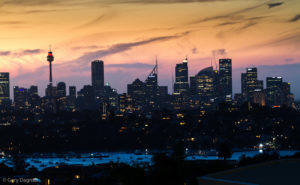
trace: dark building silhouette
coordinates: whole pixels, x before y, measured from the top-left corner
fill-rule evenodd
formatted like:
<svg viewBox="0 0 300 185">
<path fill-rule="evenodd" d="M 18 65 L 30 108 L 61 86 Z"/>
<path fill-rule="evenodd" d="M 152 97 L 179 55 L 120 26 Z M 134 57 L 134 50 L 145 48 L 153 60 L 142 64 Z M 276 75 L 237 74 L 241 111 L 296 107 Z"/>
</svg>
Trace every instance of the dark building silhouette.
<svg viewBox="0 0 300 185">
<path fill-rule="evenodd" d="M 155 109 L 157 109 L 158 103 L 158 89 L 159 91 L 158 84 L 158 69 L 157 62 L 155 66 L 149 75 L 148 76 L 145 82 L 145 91 L 146 109 L 150 110 Z"/>
<path fill-rule="evenodd" d="M 6 103 L 10 102 L 10 84 L 9 73 L 7 72 L 1 72 L 0 75 L 0 104 L 8 104 Z"/>
<path fill-rule="evenodd" d="M 77 102 L 78 108 L 81 110 L 90 110 L 95 108 L 95 98 L 94 100 L 95 95 L 94 92 L 95 94 L 94 88 L 90 85 L 86 85 L 76 94 L 78 95 Z"/>
<path fill-rule="evenodd" d="M 77 95 L 76 90 L 76 86 L 69 86 L 69 96 L 67 98 L 67 110 L 75 110 L 76 106 L 76 99 Z"/>
<path fill-rule="evenodd" d="M 104 90 L 103 105 L 104 103 L 105 108 L 107 111 L 111 110 L 115 110 L 114 111 L 118 109 L 119 103 L 119 96 L 116 89 L 112 88 L 109 83 L 105 83 Z"/>
<path fill-rule="evenodd" d="M 132 100 L 132 105 L 135 110 L 144 110 L 149 113 L 153 110 L 156 110 L 167 106 L 168 100 L 169 102 L 168 87 L 166 86 L 159 86 L 158 83 L 158 67 L 157 62 L 156 60 L 156 64 L 146 79 L 144 83 L 139 79 L 134 80 L 132 83 L 127 85 L 127 96 L 131 98 Z"/>
<path fill-rule="evenodd" d="M 28 90 L 28 101 L 30 108 L 38 108 L 36 107 L 40 106 L 41 102 L 40 96 L 38 94 L 38 86 L 30 86 L 30 88 Z"/>
<path fill-rule="evenodd" d="M 158 93 L 159 97 L 158 100 L 158 104 L 160 109 L 170 109 L 170 105 L 169 102 L 171 101 L 170 97 L 168 93 L 168 86 L 159 86 L 158 89 Z"/>
<path fill-rule="evenodd" d="M 38 95 L 38 86 L 30 86 L 29 90 L 28 91 L 30 96 L 37 95 Z"/>
<path fill-rule="evenodd" d="M 45 90 L 46 97 L 50 99 L 50 98 L 55 99 L 55 98 L 57 95 L 57 87 L 53 86 L 52 84 L 48 84 L 46 89 Z"/>
<path fill-rule="evenodd" d="M 75 98 L 76 98 L 76 86 L 69 86 L 69 96 Z"/>
<path fill-rule="evenodd" d="M 176 64 L 175 71 L 175 77 L 174 90 L 174 94 L 179 95 L 188 95 L 189 91 L 188 73 L 188 62 L 187 57 L 182 63 L 178 64 Z"/>
<path fill-rule="evenodd" d="M 14 96 L 14 103 L 15 109 L 26 109 L 26 107 L 28 104 L 27 100 L 28 96 L 28 89 L 22 87 L 14 86 L 13 90 Z"/>
<path fill-rule="evenodd" d="M 267 88 L 267 104 L 270 106 L 281 106 L 283 102 L 282 101 L 282 86 L 283 80 L 282 82 L 282 77 L 268 77 L 266 78 Z"/>
<path fill-rule="evenodd" d="M 60 97 L 66 97 L 66 86 L 65 82 L 59 82 L 57 85 L 57 96 Z"/>
<path fill-rule="evenodd" d="M 219 91 L 221 99 L 226 99 L 226 96 L 231 98 L 232 96 L 232 60 L 230 59 L 220 59 L 219 62 L 219 88 L 218 88 L 220 92 Z"/>
<path fill-rule="evenodd" d="M 94 88 L 95 94 L 96 97 L 100 97 L 103 92 L 104 84 L 104 62 L 99 60 L 96 60 L 91 63 L 92 86 Z"/>
<path fill-rule="evenodd" d="M 288 107 L 292 107 L 295 108 L 294 99 L 294 94 L 291 93 L 291 84 L 286 82 L 283 82 L 282 85 L 282 99 L 283 97 L 282 101 L 283 103 L 281 104 L 288 106 Z"/>
<path fill-rule="evenodd" d="M 246 85 L 247 73 L 241 73 L 241 89 L 242 101 L 246 101 L 245 100 L 247 96 L 246 92 L 247 92 L 246 86 L 247 87 Z"/>
<path fill-rule="evenodd" d="M 65 82 L 59 82 L 57 85 L 57 95 L 56 99 L 57 98 L 56 102 L 58 110 L 63 111 L 68 109 L 68 99 L 66 95 L 66 86 Z"/>
<path fill-rule="evenodd" d="M 145 106 L 146 102 L 146 97 L 145 99 L 146 91 L 146 84 L 139 79 L 136 79 L 132 84 L 128 84 L 127 87 L 127 94 L 131 96 L 134 100 L 135 99 L 136 106 L 140 108 L 144 106 Z"/>
</svg>

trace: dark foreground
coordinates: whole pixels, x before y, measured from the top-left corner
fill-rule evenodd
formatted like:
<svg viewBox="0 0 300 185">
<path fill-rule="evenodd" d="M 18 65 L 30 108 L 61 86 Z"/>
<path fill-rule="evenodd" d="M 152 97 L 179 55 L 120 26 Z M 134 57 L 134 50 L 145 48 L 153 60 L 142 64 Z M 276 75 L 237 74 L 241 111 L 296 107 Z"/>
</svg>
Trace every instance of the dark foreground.
<svg viewBox="0 0 300 185">
<path fill-rule="evenodd" d="M 234 173 L 221 173 L 211 177 L 231 180 L 255 182 L 268 185 L 269 181 L 267 177 L 275 176 L 273 180 L 280 182 L 291 182 L 290 185 L 297 181 L 298 177 L 296 173 L 299 172 L 300 157 L 299 153 L 285 159 L 279 157 L 278 153 L 266 153 L 255 156 L 252 158 L 242 157 L 239 161 L 219 160 L 210 160 L 188 161 L 184 160 L 184 152 L 175 148 L 173 154 L 168 155 L 162 154 L 156 154 L 152 159 L 153 165 L 144 164 L 136 165 L 130 165 L 119 163 L 113 163 L 98 165 L 86 166 L 74 165 L 70 166 L 64 165 L 47 168 L 40 172 L 34 167 L 25 170 L 27 166 L 22 158 L 17 156 L 14 157 L 14 167 L 10 168 L 4 164 L 0 164 L 0 184 L 9 184 L 18 182 L 18 184 L 75 185 L 170 185 L 199 185 L 198 178 L 221 171 L 230 172 L 231 169 Z M 260 167 L 256 169 L 252 167 L 255 164 Z M 273 166 L 267 165 L 269 161 Z M 280 161 L 291 161 L 286 163 Z M 244 166 L 246 168 L 239 168 Z"/>
</svg>

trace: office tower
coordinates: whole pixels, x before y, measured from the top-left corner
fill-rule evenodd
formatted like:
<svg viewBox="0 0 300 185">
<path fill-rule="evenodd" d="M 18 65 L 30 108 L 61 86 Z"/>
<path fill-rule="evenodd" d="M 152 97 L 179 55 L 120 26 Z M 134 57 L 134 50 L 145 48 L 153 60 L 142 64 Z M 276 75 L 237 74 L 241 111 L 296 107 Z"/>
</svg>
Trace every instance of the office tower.
<svg viewBox="0 0 300 185">
<path fill-rule="evenodd" d="M 283 102 L 282 101 L 282 77 L 268 77 L 266 78 L 267 88 L 267 104 L 270 106 L 281 106 Z"/>
<path fill-rule="evenodd" d="M 103 61 L 98 60 L 94 60 L 91 65 L 91 69 L 92 73 L 91 72 L 92 78 L 92 87 L 93 87 L 95 92 L 95 96 L 99 98 L 101 95 L 103 91 L 104 85 L 104 65 Z"/>
<path fill-rule="evenodd" d="M 257 69 L 256 67 L 251 67 L 253 68 L 248 68 L 246 69 L 246 73 L 242 73 L 241 78 L 242 96 L 243 94 L 244 101 L 253 102 L 253 94 L 255 91 L 256 90 L 263 90 L 263 82 L 262 80 L 258 80 L 257 77 L 258 76 Z"/>
<path fill-rule="evenodd" d="M 10 88 L 9 73 L 5 72 L 1 72 L 0 75 L 0 104 L 3 105 L 1 104 L 6 104 L 10 102 Z"/>
<path fill-rule="evenodd" d="M 248 96 L 252 93 L 253 93 L 256 88 L 257 90 L 257 68 L 255 67 L 251 68 L 247 68 L 246 79 L 246 91 L 248 95 Z"/>
<path fill-rule="evenodd" d="M 14 105 L 16 109 L 25 109 L 28 104 L 27 99 L 28 95 L 28 91 L 27 89 L 22 87 L 14 86 L 13 90 L 14 96 Z"/>
<path fill-rule="evenodd" d="M 60 97 L 66 97 L 66 84 L 63 82 L 59 82 L 57 85 L 57 96 Z"/>
<path fill-rule="evenodd" d="M 75 98 L 76 98 L 76 86 L 69 86 L 69 96 Z"/>
<path fill-rule="evenodd" d="M 145 82 L 145 95 L 146 105 L 147 109 L 156 109 L 158 104 L 157 105 L 158 101 L 158 67 L 157 62 L 155 66 L 149 75 L 148 76 Z"/>
<path fill-rule="evenodd" d="M 199 96 L 202 102 L 207 102 L 216 97 L 216 74 L 212 67 L 207 67 L 199 72 L 198 74 L 193 77 L 190 77 L 191 86 L 191 90 L 194 94 L 192 95 L 196 95 Z"/>
<path fill-rule="evenodd" d="M 131 96 L 135 101 L 137 105 L 137 106 L 141 106 L 141 107 L 145 106 L 146 102 L 146 97 L 145 99 L 146 91 L 146 84 L 140 80 L 138 79 L 136 79 L 132 84 L 128 84 L 127 87 L 127 94 Z"/>
<path fill-rule="evenodd" d="M 189 91 L 188 74 L 188 62 L 187 57 L 182 63 L 178 64 L 176 64 L 175 71 L 175 77 L 174 90 L 174 94 L 181 95 L 188 95 Z"/>
<path fill-rule="evenodd" d="M 220 95 L 222 99 L 225 99 L 227 95 L 227 97 L 232 97 L 232 60 L 230 59 L 220 59 L 219 62 L 219 77 Z"/>
</svg>

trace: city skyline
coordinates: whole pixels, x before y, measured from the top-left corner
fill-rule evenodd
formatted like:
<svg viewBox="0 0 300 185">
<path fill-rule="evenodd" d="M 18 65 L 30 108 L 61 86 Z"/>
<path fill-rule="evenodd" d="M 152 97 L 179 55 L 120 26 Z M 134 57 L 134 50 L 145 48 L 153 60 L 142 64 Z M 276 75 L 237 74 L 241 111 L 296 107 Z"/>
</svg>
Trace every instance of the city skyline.
<svg viewBox="0 0 300 185">
<path fill-rule="evenodd" d="M 209 66 L 212 60 L 226 57 L 231 58 L 235 61 L 233 67 L 233 89 L 235 93 L 240 91 L 240 73 L 247 67 L 255 65 L 261 73 L 258 79 L 264 79 L 268 76 L 282 76 L 293 85 L 292 91 L 298 100 L 300 96 L 300 83 L 297 79 L 297 72 L 299 68 L 300 55 L 298 51 L 299 45 L 299 2 L 295 0 L 277 1 L 256 1 L 247 2 L 239 0 L 211 1 L 202 0 L 194 1 L 182 1 L 174 0 L 170 1 L 158 0 L 150 3 L 142 0 L 134 1 L 115 0 L 111 1 L 96 1 L 92 0 L 87 2 L 57 0 L 49 2 L 39 0 L 23 2 L 17 1 L 9 1 L 1 2 L 1 13 L 0 24 L 2 32 L 0 51 L 1 71 L 9 71 L 11 76 L 12 84 L 27 87 L 32 84 L 37 85 L 43 89 L 48 77 L 46 73 L 48 66 L 44 59 L 48 44 L 52 44 L 57 59 L 53 62 L 53 68 L 54 84 L 63 81 L 80 89 L 85 84 L 90 84 L 90 61 L 97 60 L 106 61 L 106 80 L 121 92 L 126 92 L 126 85 L 138 77 L 142 79 L 154 65 L 155 56 L 158 56 L 161 73 L 159 79 L 160 85 L 168 85 L 170 91 L 172 86 L 172 68 L 187 55 L 189 59 L 190 75 L 195 75 L 202 69 Z"/>
<path fill-rule="evenodd" d="M 99 78 L 101 82 L 100 83 L 98 88 L 104 87 L 104 82 L 114 89 L 116 89 L 119 94 L 126 93 L 128 92 L 128 84 L 129 84 L 137 80 L 146 78 L 147 75 L 141 78 L 139 77 L 133 78 L 136 79 L 132 81 L 125 84 L 127 88 L 123 91 L 120 91 L 109 83 L 109 80 L 105 80 L 105 62 L 101 60 L 95 60 L 90 62 L 90 83 L 86 84 L 83 84 L 82 87 L 78 88 L 79 87 L 73 84 L 69 84 L 64 81 L 57 81 L 52 85 L 57 86 L 59 86 L 63 82 L 66 87 L 70 87 L 78 89 L 78 93 L 80 89 L 84 89 L 84 86 L 89 85 L 96 86 L 94 87 L 98 86 L 95 84 L 93 85 L 93 79 L 98 78 Z M 226 70 L 224 71 L 230 70 L 229 74 L 228 72 L 227 72 L 229 76 L 225 78 L 229 78 L 227 83 L 231 83 L 231 81 L 238 80 L 231 77 L 235 75 L 231 72 L 232 66 L 232 59 L 228 58 L 220 58 L 219 61 L 222 66 L 218 66 L 220 65 L 216 63 L 215 68 L 211 62 L 211 65 L 205 68 L 201 69 L 200 68 L 198 73 L 199 73 L 204 70 L 208 70 L 206 69 L 210 68 L 213 70 L 217 70 L 221 72 L 221 76 L 220 77 L 222 76 L 222 71 Z M 177 86 L 176 75 L 178 75 L 180 79 L 180 73 L 177 74 L 178 69 L 182 70 L 180 66 L 184 65 L 186 66 L 184 71 L 188 71 L 188 65 L 189 61 L 188 58 L 184 58 L 186 59 L 183 59 L 182 63 L 177 63 L 173 70 L 175 70 L 175 74 L 173 71 L 172 73 L 173 77 L 170 78 L 172 78 L 172 82 L 171 84 L 166 86 L 168 94 L 174 94 L 172 93 L 178 94 L 179 90 L 176 90 Z M 47 86 L 48 82 L 46 82 L 46 84 L 41 85 L 41 87 L 35 84 L 32 84 L 27 87 L 19 84 L 11 84 L 11 81 L 13 81 L 10 76 L 9 82 L 10 86 L 10 91 L 9 89 L 11 99 L 13 99 L 13 97 L 14 87 L 21 88 L 30 88 L 33 86 L 40 87 L 37 93 L 42 97 L 47 95 L 40 92 L 46 92 L 47 90 Z M 256 75 L 254 78 L 258 80 L 258 81 L 262 83 L 259 87 L 259 89 L 266 89 L 267 87 L 267 79 L 270 78 L 278 78 L 282 79 L 283 77 L 286 81 L 285 77 L 279 76 L 266 76 L 264 79 L 260 80 L 259 76 L 258 68 L 254 66 L 250 66 L 242 70 L 256 69 Z M 230 84 L 227 88 L 229 92 L 231 91 L 232 97 L 233 99 L 235 94 L 243 94 L 243 86 L 242 82 L 243 76 L 246 73 L 241 72 L 239 78 L 240 82 L 238 90 L 234 91 L 229 90 L 230 89 L 234 89 L 232 85 Z M 188 73 L 183 75 L 186 77 L 188 81 L 187 84 L 187 89 L 192 88 L 191 86 L 193 74 Z M 223 65 L 225 65 L 222 63 L 227 61 L 231 62 L 229 63 L 230 67 L 228 69 L 224 69 Z M 156 65 L 158 68 L 157 57 L 156 59 L 156 63 L 152 68 L 156 69 Z M 53 72 L 50 68 L 48 72 L 48 76 L 50 75 L 52 79 L 52 75 L 49 74 Z M 69 88 L 66 88 L 64 92 L 70 94 L 70 90 L 66 90 Z M 94 77 L 93 73 L 97 74 L 100 77 Z M 100 95 L 102 90 L 98 90 Z M 46 91 L 42 90 L 44 86 Z M 11 74 L 8 72 L 0 72 L 3 73 L 7 73 Z M 157 79 L 159 79 L 159 75 L 158 77 L 157 75 Z M 157 82 L 159 86 L 159 80 Z M 52 55 L 52 50 L 51 52 L 51 57 Z M 190 77 L 192 79 L 188 80 Z M 96 72 L 99 71 L 100 73 Z M 292 83 L 287 82 L 290 84 Z M 255 90 L 255 86 L 254 89 L 252 90 Z"/>
<path fill-rule="evenodd" d="M 13 107 L 20 109 L 37 107 L 46 105 L 45 108 L 55 112 L 58 110 L 77 110 L 88 109 L 103 108 L 104 116 L 106 119 L 107 106 L 122 112 L 143 111 L 150 111 L 173 107 L 174 110 L 193 109 L 199 107 L 206 109 L 216 109 L 219 103 L 228 103 L 234 105 L 241 105 L 246 102 L 253 103 L 263 106 L 278 107 L 282 106 L 295 107 L 295 97 L 291 90 L 291 83 L 283 81 L 283 77 L 277 77 L 271 76 L 266 78 L 266 81 L 258 79 L 258 70 L 255 66 L 246 68 L 246 73 L 241 73 L 241 92 L 232 94 L 232 59 L 219 59 L 219 63 L 214 70 L 213 65 L 200 70 L 195 76 L 189 74 L 188 63 L 188 58 L 186 58 L 180 63 L 176 64 L 175 71 L 175 82 L 172 78 L 173 87 L 170 94 L 167 86 L 161 86 L 158 82 L 158 61 L 156 57 L 156 64 L 144 82 L 137 78 L 131 84 L 127 84 L 127 93 L 118 93 L 118 90 L 110 86 L 108 82 L 104 84 L 104 62 L 101 60 L 95 60 L 91 62 L 91 78 L 92 84 L 86 84 L 76 93 L 76 87 L 69 85 L 69 91 L 67 97 L 67 86 L 65 82 L 60 82 L 53 86 L 52 81 L 52 69 L 51 64 L 54 60 L 54 55 L 50 49 L 47 56 L 47 60 L 49 63 L 49 82 L 45 91 L 45 96 L 39 97 L 38 90 L 38 86 L 32 85 L 28 88 L 13 86 L 13 98 L 11 98 L 9 93 L 10 83 L 9 73 L 5 72 L 1 72 L 0 93 L 0 103 L 5 106 L 10 105 L 10 99 L 13 100 Z"/>
</svg>

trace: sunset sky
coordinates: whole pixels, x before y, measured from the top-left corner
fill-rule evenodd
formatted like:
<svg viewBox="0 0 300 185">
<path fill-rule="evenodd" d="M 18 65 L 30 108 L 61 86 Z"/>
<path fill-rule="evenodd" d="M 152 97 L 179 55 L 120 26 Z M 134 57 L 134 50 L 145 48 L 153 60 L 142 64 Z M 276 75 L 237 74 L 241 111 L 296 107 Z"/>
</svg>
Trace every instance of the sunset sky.
<svg viewBox="0 0 300 185">
<path fill-rule="evenodd" d="M 47 53 L 50 43 L 55 57 L 53 64 L 54 70 L 53 74 L 54 82 L 64 81 L 68 85 L 76 85 L 79 90 L 84 84 L 91 84 L 90 64 L 91 60 L 100 59 L 105 62 L 105 81 L 110 82 L 112 87 L 118 89 L 119 93 L 126 92 L 126 85 L 137 78 L 144 80 L 154 65 L 157 55 L 159 66 L 159 85 L 168 85 L 171 93 L 172 73 L 174 66 L 187 56 L 189 60 L 189 75 L 194 75 L 202 69 L 209 66 L 220 58 L 224 57 L 233 58 L 233 80 L 234 92 L 240 92 L 240 73 L 245 71 L 245 67 L 254 66 L 258 67 L 259 79 L 265 80 L 265 76 L 282 76 L 285 81 L 291 82 L 296 99 L 300 99 L 300 0 L 281 0 L 277 1 L 261 0 L 99 0 L 0 0 L 0 72 L 10 72 L 11 78 L 11 87 L 17 85 L 24 87 L 32 85 L 39 85 L 39 94 L 44 95 L 44 89 L 48 80 L 48 64 L 46 60 Z"/>
</svg>

